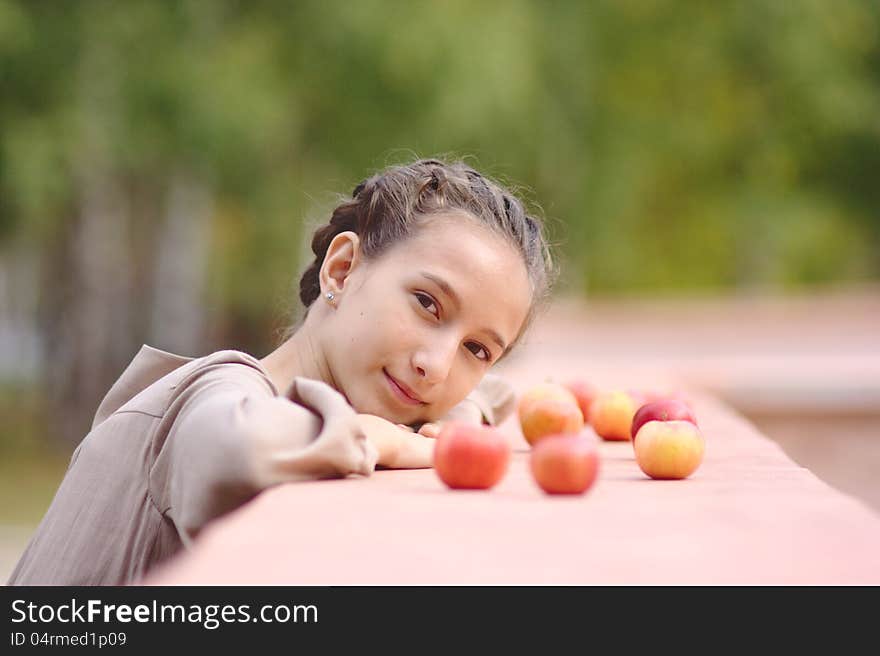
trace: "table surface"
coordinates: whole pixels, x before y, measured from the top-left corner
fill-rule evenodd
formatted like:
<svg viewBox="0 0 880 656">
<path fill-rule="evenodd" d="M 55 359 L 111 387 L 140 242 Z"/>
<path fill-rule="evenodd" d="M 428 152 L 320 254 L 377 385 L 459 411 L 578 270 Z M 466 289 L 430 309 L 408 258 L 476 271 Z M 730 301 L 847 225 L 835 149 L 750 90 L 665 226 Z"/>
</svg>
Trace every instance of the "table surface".
<svg viewBox="0 0 880 656">
<path fill-rule="evenodd" d="M 506 478 L 489 491 L 460 491 L 447 489 L 432 470 L 377 471 L 371 476 L 283 485 L 266 491 L 252 501 L 208 526 L 191 550 L 156 568 L 144 583 L 157 585 L 206 584 L 306 585 L 605 584 L 821 584 L 880 584 L 880 516 L 864 503 L 833 488 L 788 458 L 778 445 L 712 395 L 687 390 L 708 445 L 702 466 L 686 481 L 651 481 L 637 467 L 630 442 L 600 442 L 600 474 L 594 486 L 583 496 L 547 496 L 535 485 L 528 467 L 528 448 L 513 417 L 500 426 L 514 446 L 514 456 Z"/>
</svg>

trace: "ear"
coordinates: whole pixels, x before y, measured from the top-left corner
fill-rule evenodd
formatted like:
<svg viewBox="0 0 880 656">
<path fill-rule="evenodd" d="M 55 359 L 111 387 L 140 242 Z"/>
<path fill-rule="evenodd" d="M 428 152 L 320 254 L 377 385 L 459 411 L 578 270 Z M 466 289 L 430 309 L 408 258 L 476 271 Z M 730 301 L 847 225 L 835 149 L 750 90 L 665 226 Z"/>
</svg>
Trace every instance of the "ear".
<svg viewBox="0 0 880 656">
<path fill-rule="evenodd" d="M 319 274 L 322 293 L 331 292 L 338 294 L 343 291 L 346 282 L 360 260 L 360 243 L 359 236 L 351 231 L 344 231 L 335 236 L 331 242 L 325 255 Z"/>
</svg>

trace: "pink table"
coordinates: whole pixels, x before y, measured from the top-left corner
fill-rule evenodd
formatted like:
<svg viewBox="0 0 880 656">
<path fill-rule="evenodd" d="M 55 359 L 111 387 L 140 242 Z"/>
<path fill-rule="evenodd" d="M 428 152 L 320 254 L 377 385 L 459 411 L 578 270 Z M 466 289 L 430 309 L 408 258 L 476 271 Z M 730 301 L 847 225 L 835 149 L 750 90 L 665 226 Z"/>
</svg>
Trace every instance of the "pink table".
<svg viewBox="0 0 880 656">
<path fill-rule="evenodd" d="M 502 426 L 516 448 L 510 471 L 497 487 L 485 492 L 448 490 L 431 470 L 379 471 L 370 477 L 284 485 L 270 490 L 206 528 L 192 550 L 155 569 L 144 583 L 164 585 L 193 584 L 321 585 L 470 584 L 880 584 L 880 516 L 860 501 L 841 493 L 789 459 L 777 445 L 712 396 L 690 394 L 708 445 L 702 468 L 685 481 L 654 481 L 645 477 L 634 462 L 631 443 L 601 443 L 601 476 L 584 497 L 548 497 L 533 483 L 528 467 L 528 448 L 512 418 Z"/>
</svg>

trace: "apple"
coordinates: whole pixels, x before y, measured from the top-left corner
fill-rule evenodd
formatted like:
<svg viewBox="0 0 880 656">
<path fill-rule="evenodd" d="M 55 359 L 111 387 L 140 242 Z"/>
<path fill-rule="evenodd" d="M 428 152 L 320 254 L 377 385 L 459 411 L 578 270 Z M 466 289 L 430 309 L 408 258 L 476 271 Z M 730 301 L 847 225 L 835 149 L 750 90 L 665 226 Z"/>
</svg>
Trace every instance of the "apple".
<svg viewBox="0 0 880 656">
<path fill-rule="evenodd" d="M 592 384 L 582 379 L 575 379 L 566 383 L 565 386 L 574 396 L 581 410 L 584 419 L 589 418 L 589 410 L 592 402 L 598 393 L 598 389 Z"/>
<path fill-rule="evenodd" d="M 610 391 L 599 394 L 592 403 L 589 418 L 589 422 L 597 434 L 602 438 L 609 441 L 627 441 L 632 439 L 631 430 L 633 419 L 637 409 L 641 405 L 640 400 L 633 392 L 625 391 Z"/>
<path fill-rule="evenodd" d="M 489 489 L 498 483 L 506 473 L 511 457 L 511 447 L 504 435 L 494 427 L 454 422 L 445 423 L 437 436 L 434 448 L 434 469 L 441 480 L 449 487 L 455 489 Z"/>
<path fill-rule="evenodd" d="M 693 412 L 689 405 L 678 399 L 664 399 L 650 402 L 640 407 L 635 414 L 631 427 L 631 435 L 633 439 L 641 426 L 649 421 L 663 421 L 680 420 L 689 421 L 697 425 Z"/>
<path fill-rule="evenodd" d="M 634 441 L 634 450 L 637 463 L 644 473 L 655 479 L 682 479 L 691 475 L 701 464 L 705 448 L 705 440 L 697 426 L 689 420 L 680 420 L 662 421 L 652 420 L 642 425 L 636 434 Z"/>
<path fill-rule="evenodd" d="M 575 396 L 563 385 L 547 382 L 532 387 L 523 394 L 518 404 L 518 414 L 522 433 L 528 443 L 533 446 L 540 440 L 549 435 L 560 433 L 579 433 L 584 427 L 584 418 Z"/>
<path fill-rule="evenodd" d="M 536 444 L 530 453 L 530 468 L 535 481 L 547 494 L 583 494 L 595 483 L 599 467 L 599 456 L 595 438 L 582 434 L 558 434 L 545 437 Z"/>
</svg>

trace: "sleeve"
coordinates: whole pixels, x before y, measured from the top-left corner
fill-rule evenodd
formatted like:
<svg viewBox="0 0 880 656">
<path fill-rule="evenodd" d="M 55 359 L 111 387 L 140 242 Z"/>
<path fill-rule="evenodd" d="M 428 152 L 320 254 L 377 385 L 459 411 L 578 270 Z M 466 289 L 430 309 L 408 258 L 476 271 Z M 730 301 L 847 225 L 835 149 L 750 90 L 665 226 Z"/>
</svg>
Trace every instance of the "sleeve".
<svg viewBox="0 0 880 656">
<path fill-rule="evenodd" d="M 507 419 L 514 410 L 516 403 L 516 395 L 512 386 L 503 377 L 493 374 L 486 374 L 479 384 L 464 400 L 453 407 L 440 421 L 463 421 L 469 423 L 479 423 L 497 426 Z"/>
<path fill-rule="evenodd" d="M 377 453 L 360 427 L 354 410 L 337 391 L 322 382 L 296 377 L 285 396 L 272 396 L 261 382 L 238 365 L 231 365 L 237 368 L 232 375 L 227 365 L 224 375 L 217 373 L 204 376 L 187 391 L 188 396 L 174 421 L 151 473 L 151 493 L 164 499 L 165 513 L 174 523 L 184 543 L 191 541 L 208 521 L 239 506 L 267 487 L 286 482 L 338 477 L 354 474 L 369 475 L 375 470 Z"/>
</svg>

